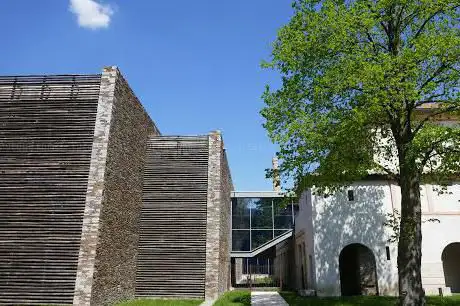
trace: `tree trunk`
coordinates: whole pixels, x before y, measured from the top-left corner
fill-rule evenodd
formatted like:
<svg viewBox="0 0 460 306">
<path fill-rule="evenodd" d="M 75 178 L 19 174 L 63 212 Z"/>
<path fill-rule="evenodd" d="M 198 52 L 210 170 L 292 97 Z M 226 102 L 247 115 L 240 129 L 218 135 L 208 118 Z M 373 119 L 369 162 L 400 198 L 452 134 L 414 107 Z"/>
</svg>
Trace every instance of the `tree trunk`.
<svg viewBox="0 0 460 306">
<path fill-rule="evenodd" d="M 407 163 L 401 167 L 400 185 L 401 189 L 401 210 L 400 233 L 398 248 L 398 267 L 399 285 L 400 305 L 405 306 L 421 306 L 425 305 L 425 294 L 422 286 L 421 271 L 421 259 L 422 255 L 421 246 L 422 241 L 421 222 L 420 180 L 418 173 L 415 166 L 415 161 L 409 161 L 410 166 Z"/>
</svg>

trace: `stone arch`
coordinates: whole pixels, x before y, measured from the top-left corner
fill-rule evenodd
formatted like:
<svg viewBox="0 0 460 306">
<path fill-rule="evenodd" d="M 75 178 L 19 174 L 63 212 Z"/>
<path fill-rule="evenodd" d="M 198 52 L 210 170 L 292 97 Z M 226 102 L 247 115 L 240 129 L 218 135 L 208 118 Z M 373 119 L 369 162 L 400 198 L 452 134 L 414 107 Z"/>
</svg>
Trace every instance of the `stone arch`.
<svg viewBox="0 0 460 306">
<path fill-rule="evenodd" d="M 364 245 L 357 243 L 353 243 L 343 248 L 339 256 L 339 266 L 341 289 L 341 296 L 366 295 L 378 295 L 377 273 L 375 257 L 372 251 Z"/>
<path fill-rule="evenodd" d="M 450 287 L 452 293 L 460 293 L 460 242 L 454 242 L 446 246 L 443 251 L 441 257 L 443 265 L 444 274 L 445 282 L 446 287 Z"/>
</svg>

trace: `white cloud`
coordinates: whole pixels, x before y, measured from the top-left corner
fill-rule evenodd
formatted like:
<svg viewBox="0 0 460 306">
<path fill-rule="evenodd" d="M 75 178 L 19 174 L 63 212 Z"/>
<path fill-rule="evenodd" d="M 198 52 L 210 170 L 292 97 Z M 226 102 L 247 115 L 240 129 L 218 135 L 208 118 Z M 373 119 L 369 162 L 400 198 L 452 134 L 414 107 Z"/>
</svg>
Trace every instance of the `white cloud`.
<svg viewBox="0 0 460 306">
<path fill-rule="evenodd" d="M 82 27 L 93 29 L 103 28 L 107 28 L 109 26 L 111 18 L 114 12 L 110 5 L 106 5 L 99 3 L 94 0 L 70 0 L 70 10 L 76 15 L 78 20 L 78 24 Z"/>
</svg>

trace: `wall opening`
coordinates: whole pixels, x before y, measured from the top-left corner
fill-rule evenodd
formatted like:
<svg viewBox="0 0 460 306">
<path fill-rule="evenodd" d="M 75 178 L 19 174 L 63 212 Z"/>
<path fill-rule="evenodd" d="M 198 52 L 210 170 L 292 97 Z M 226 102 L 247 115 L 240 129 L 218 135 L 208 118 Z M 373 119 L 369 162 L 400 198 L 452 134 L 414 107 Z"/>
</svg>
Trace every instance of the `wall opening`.
<svg viewBox="0 0 460 306">
<path fill-rule="evenodd" d="M 348 196 L 348 201 L 354 201 L 354 191 L 352 190 L 348 190 L 347 194 Z"/>
<path fill-rule="evenodd" d="M 351 244 L 342 249 L 339 258 L 339 268 L 340 272 L 341 294 L 343 296 L 366 295 L 378 295 L 377 275 L 375 258 L 371 250 L 362 244 Z"/>
<path fill-rule="evenodd" d="M 460 293 L 460 242 L 456 242 L 450 244 L 443 249 L 442 258 L 445 282 L 446 287 L 450 287 L 452 293 Z"/>
<path fill-rule="evenodd" d="M 386 249 L 386 256 L 387 260 L 390 260 L 390 249 L 387 245 L 385 249 Z"/>
</svg>

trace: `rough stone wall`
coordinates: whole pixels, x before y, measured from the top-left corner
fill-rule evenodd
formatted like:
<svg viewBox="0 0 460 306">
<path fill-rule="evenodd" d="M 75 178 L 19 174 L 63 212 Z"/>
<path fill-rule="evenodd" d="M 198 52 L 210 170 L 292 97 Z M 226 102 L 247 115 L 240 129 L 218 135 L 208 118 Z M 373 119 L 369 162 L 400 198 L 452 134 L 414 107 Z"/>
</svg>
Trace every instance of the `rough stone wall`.
<svg viewBox="0 0 460 306">
<path fill-rule="evenodd" d="M 116 79 L 119 72 L 115 69 L 106 69 L 102 74 L 93 141 L 91 159 L 86 197 L 86 202 L 83 217 L 82 231 L 78 258 L 77 275 L 75 285 L 75 290 L 73 304 L 81 306 L 90 305 L 93 283 L 93 279 L 95 267 L 96 249 L 99 237 L 99 231 L 100 215 L 103 201 L 104 189 L 104 179 L 106 164 L 108 146 L 110 126 L 112 119 L 112 111 Z"/>
<path fill-rule="evenodd" d="M 218 297 L 219 285 L 218 287 L 219 275 L 219 265 L 220 245 L 219 241 L 220 235 L 220 206 L 222 189 L 221 191 L 221 166 L 222 138 L 220 133 L 214 132 L 209 135 L 209 152 L 208 175 L 207 215 L 206 253 L 206 265 L 205 288 L 205 300 L 212 300 Z"/>
<path fill-rule="evenodd" d="M 142 201 L 143 176 L 148 136 L 153 134 L 158 135 L 159 133 L 154 124 L 122 76 L 118 74 L 115 89 L 115 97 L 112 112 L 112 121 L 110 130 L 105 175 L 104 195 L 100 220 L 100 235 L 97 248 L 93 289 L 91 300 L 91 305 L 105 305 L 126 299 L 134 298 L 135 294 L 136 267 L 137 261 L 139 233 L 139 223 Z"/>
<path fill-rule="evenodd" d="M 221 153 L 221 185 L 222 191 L 221 195 L 220 228 L 219 239 L 220 243 L 219 266 L 220 266 L 219 273 L 219 289 L 218 293 L 219 295 L 228 290 L 231 285 L 231 265 L 230 261 L 231 241 L 231 191 L 234 190 L 231 175 L 225 150 Z"/>
<path fill-rule="evenodd" d="M 137 247 L 139 233 L 138 228 L 142 198 L 143 173 L 147 139 L 150 134 L 160 133 L 156 128 L 116 67 L 107 67 L 102 74 L 91 159 L 81 239 L 73 305 L 107 305 L 119 300 L 134 297 Z"/>
<path fill-rule="evenodd" d="M 243 273 L 243 260 L 246 260 L 242 258 L 234 258 L 234 283 L 237 284 L 241 281 Z"/>
<path fill-rule="evenodd" d="M 231 200 L 230 193 L 233 188 L 229 170 L 223 146 L 222 135 L 218 132 L 214 132 L 209 135 L 209 153 L 208 176 L 207 226 L 206 245 L 206 268 L 205 291 L 205 299 L 208 300 L 216 299 L 221 293 L 227 290 L 229 286 L 230 270 L 230 210 Z"/>
</svg>

